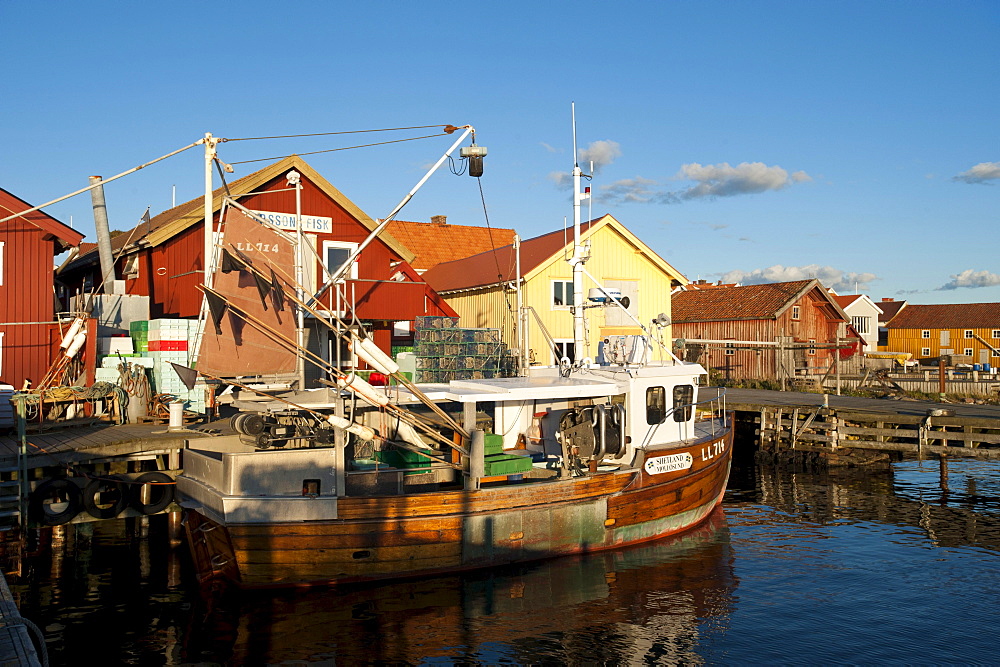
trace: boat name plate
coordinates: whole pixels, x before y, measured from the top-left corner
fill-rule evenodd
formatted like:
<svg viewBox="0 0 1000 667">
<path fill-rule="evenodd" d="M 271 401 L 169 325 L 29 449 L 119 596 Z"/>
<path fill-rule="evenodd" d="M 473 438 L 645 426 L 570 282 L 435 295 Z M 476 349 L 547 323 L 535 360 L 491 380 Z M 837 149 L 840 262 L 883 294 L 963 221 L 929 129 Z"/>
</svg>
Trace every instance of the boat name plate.
<svg viewBox="0 0 1000 667">
<path fill-rule="evenodd" d="M 645 460 L 644 468 L 648 474 L 654 475 L 688 469 L 693 465 L 693 458 L 690 453 L 685 452 L 683 453 L 652 457 Z"/>
</svg>

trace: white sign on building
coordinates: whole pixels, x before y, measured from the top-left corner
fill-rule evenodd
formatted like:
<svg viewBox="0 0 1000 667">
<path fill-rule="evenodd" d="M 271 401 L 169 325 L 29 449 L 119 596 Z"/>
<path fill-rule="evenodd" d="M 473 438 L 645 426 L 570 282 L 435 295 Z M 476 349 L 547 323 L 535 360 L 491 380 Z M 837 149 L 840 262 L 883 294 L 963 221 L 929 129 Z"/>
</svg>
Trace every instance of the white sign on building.
<svg viewBox="0 0 1000 667">
<path fill-rule="evenodd" d="M 254 213 L 260 216 L 271 225 L 279 229 L 294 231 L 296 230 L 296 218 L 295 214 L 264 211 L 254 211 Z M 301 215 L 303 232 L 324 233 L 328 233 L 332 232 L 332 218 L 328 217 Z"/>
</svg>

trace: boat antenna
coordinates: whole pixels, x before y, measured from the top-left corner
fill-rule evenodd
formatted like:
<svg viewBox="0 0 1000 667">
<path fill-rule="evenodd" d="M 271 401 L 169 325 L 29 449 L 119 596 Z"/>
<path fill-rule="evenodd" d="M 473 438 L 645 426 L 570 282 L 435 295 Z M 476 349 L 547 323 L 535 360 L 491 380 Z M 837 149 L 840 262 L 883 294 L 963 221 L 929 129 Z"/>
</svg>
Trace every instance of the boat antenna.
<svg viewBox="0 0 1000 667">
<path fill-rule="evenodd" d="M 581 242 L 581 204 L 584 199 L 589 199 L 590 195 L 589 190 L 585 193 L 581 191 L 581 181 L 582 173 L 578 163 L 577 152 L 577 132 L 575 114 L 575 102 L 571 103 L 574 164 L 572 175 L 573 180 L 574 250 L 570 261 L 573 271 L 573 304 L 571 308 L 574 322 L 574 361 L 577 365 L 587 356 L 585 326 L 585 314 L 583 292 L 583 265 L 586 260 Z"/>
</svg>

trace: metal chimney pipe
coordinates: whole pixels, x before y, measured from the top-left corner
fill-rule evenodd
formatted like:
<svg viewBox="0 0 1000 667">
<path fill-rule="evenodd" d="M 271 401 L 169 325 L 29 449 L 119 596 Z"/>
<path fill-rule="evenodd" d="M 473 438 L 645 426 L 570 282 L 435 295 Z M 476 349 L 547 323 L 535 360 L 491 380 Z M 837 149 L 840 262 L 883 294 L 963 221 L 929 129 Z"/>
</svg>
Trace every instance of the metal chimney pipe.
<svg viewBox="0 0 1000 667">
<path fill-rule="evenodd" d="M 99 185 L 91 190 L 92 203 L 95 223 L 104 293 L 109 295 L 114 293 L 114 282 L 116 278 L 114 267 L 114 261 L 111 246 L 111 239 L 103 185 Z M 90 176 L 89 179 L 92 186 L 102 182 L 101 176 Z"/>
</svg>

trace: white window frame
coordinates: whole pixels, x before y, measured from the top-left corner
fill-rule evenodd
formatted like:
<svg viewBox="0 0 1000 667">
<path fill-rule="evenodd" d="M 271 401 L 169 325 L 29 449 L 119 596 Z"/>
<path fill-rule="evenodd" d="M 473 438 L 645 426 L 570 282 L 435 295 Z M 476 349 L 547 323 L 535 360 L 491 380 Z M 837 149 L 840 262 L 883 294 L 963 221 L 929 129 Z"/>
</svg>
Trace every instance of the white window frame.
<svg viewBox="0 0 1000 667">
<path fill-rule="evenodd" d="M 921 356 L 923 357 L 927 357 L 931 356 L 931 349 L 928 347 L 924 347 L 926 348 L 921 348 Z"/>
<path fill-rule="evenodd" d="M 974 349 L 972 348 L 964 348 L 963 353 L 963 355 L 968 356 L 974 356 Z"/>
<path fill-rule="evenodd" d="M 921 333 L 921 338 L 924 339 L 930 339 L 931 337 L 931 331 L 929 330 L 922 330 Z"/>
<path fill-rule="evenodd" d="M 569 356 L 567 347 L 575 347 L 573 339 L 554 339 L 553 342 L 559 351 L 559 357 L 553 359 L 553 366 L 559 366 L 562 356 Z M 573 355 L 570 359 L 572 363 L 575 359 L 575 349 Z M 555 356 L 555 352 L 550 349 L 550 355 Z"/>
<path fill-rule="evenodd" d="M 129 279 L 137 279 L 139 276 L 139 253 L 132 253 L 125 260 L 123 268 L 123 277 Z"/>
<path fill-rule="evenodd" d="M 327 276 L 332 275 L 331 267 L 328 264 L 328 249 L 347 249 L 351 254 L 358 248 L 359 244 L 355 242 L 351 242 L 332 240 L 323 240 L 321 257 L 325 272 Z M 355 259 L 346 278 L 355 280 L 358 279 L 358 261 Z"/>
<path fill-rule="evenodd" d="M 865 335 L 870 333 L 871 316 L 852 316 L 852 325 L 859 334 Z"/>
<path fill-rule="evenodd" d="M 792 315 L 791 313 L 792 320 L 801 320 L 801 306 L 795 304 L 792 308 Z"/>
<path fill-rule="evenodd" d="M 572 280 L 550 280 L 550 302 L 552 310 L 567 310 L 573 306 L 574 288 Z M 555 289 L 557 284 L 561 284 L 563 291 L 563 300 L 565 302 L 561 305 L 556 304 L 556 293 Z M 564 303 L 567 301 L 571 303 Z M 568 286 L 568 292 L 566 291 Z"/>
<path fill-rule="evenodd" d="M 964 338 L 969 339 L 975 338 L 974 337 L 974 331 L 972 330 L 964 330 Z"/>
<path fill-rule="evenodd" d="M 735 350 L 734 343 L 726 343 L 725 352 L 725 356 L 731 356 L 735 355 Z"/>
<path fill-rule="evenodd" d="M 812 356 L 816 356 L 816 339 L 809 339 L 808 355 Z"/>
<path fill-rule="evenodd" d="M 996 329 L 992 330 L 992 338 L 995 339 L 1000 339 L 1000 329 Z"/>
</svg>

